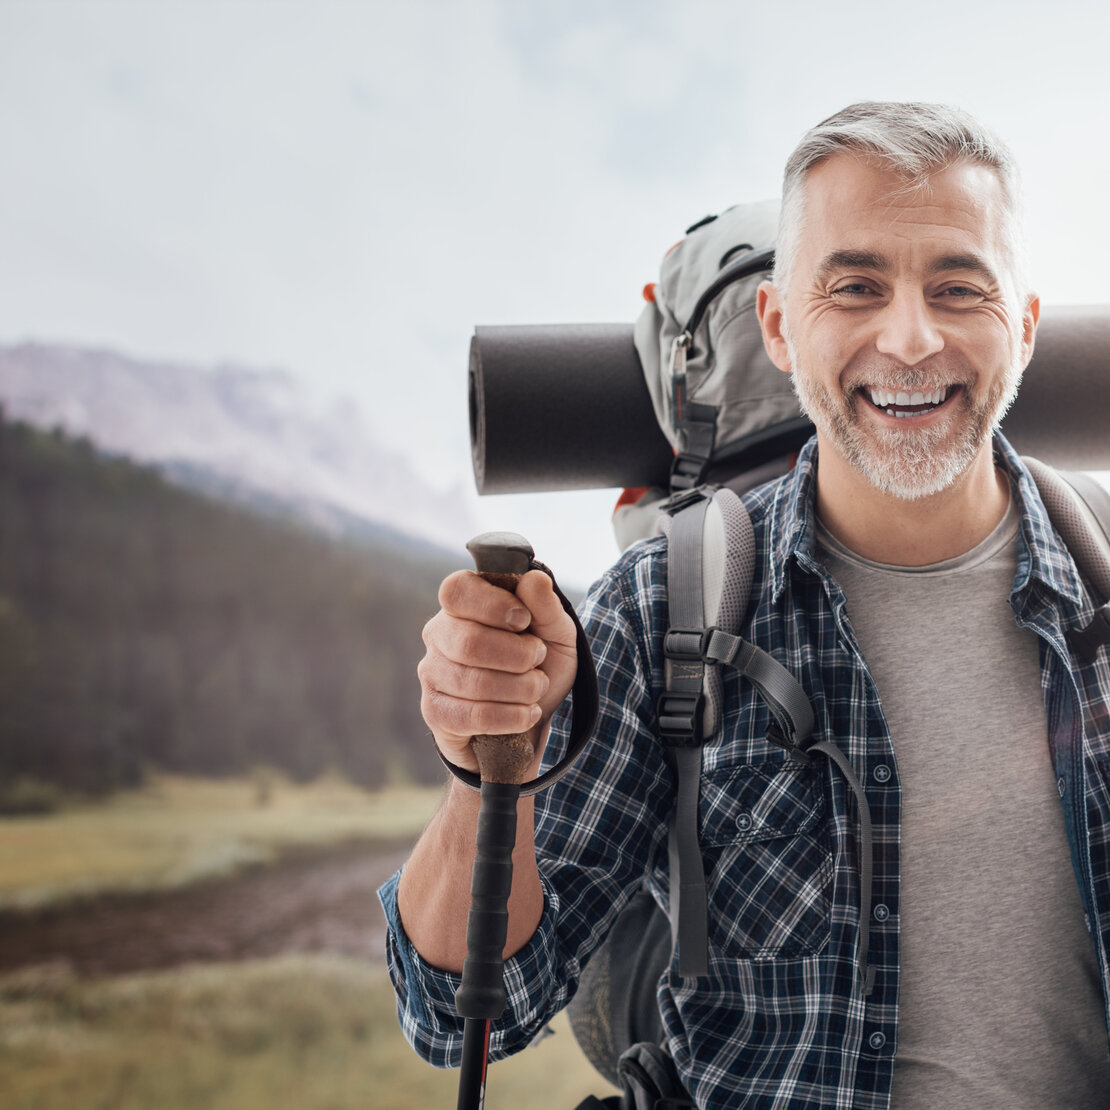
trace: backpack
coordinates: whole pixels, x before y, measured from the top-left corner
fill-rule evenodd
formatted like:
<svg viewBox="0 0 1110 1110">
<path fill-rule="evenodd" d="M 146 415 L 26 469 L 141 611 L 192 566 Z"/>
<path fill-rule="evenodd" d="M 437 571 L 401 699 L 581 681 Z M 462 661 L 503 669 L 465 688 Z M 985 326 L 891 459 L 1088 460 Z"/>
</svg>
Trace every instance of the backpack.
<svg viewBox="0 0 1110 1110">
<path fill-rule="evenodd" d="M 665 1046 L 654 986 L 674 958 L 682 975 L 705 974 L 708 942 L 706 891 L 697 827 L 702 746 L 716 734 L 721 718 L 721 666 L 733 666 L 754 683 L 774 718 L 768 737 L 806 763 L 821 754 L 836 764 L 856 798 L 859 823 L 861 897 L 858 962 L 866 993 L 873 977 L 866 960 L 871 869 L 870 817 L 865 794 L 844 754 L 831 743 L 808 743 L 814 717 L 803 688 L 779 662 L 740 637 L 753 578 L 755 553 L 752 527 L 739 493 L 788 470 L 791 457 L 813 430 L 794 400 L 788 379 L 766 359 L 753 309 L 755 288 L 774 259 L 766 206 L 740 206 L 695 226 L 663 262 L 661 278 L 636 326 L 635 337 L 657 418 L 675 453 L 670 490 L 638 490 L 619 504 L 613 522 L 622 548 L 638 537 L 667 535 L 669 624 L 664 643 L 664 690 L 658 709 L 660 737 L 676 774 L 676 802 L 669 833 L 671 904 L 665 914 L 645 890 L 635 895 L 587 966 L 567 1011 L 574 1036 L 592 1065 L 624 1094 L 582 1102 L 577 1110 L 647 1110 L 693 1106 Z M 1069 632 L 1068 641 L 1080 658 L 1089 659 L 1110 639 L 1110 493 L 1085 474 L 1066 474 L 1025 458 L 1053 523 L 1102 604 L 1088 628 Z M 708 475 L 728 485 L 704 484 Z"/>
</svg>

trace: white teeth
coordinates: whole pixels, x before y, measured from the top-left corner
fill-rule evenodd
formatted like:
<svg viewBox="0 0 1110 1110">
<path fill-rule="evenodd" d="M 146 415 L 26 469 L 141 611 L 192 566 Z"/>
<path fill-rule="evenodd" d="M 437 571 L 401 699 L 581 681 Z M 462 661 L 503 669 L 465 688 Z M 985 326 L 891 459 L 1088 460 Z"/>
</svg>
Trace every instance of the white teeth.
<svg viewBox="0 0 1110 1110">
<path fill-rule="evenodd" d="M 869 394 L 872 402 L 875 406 L 888 411 L 893 406 L 940 405 L 944 400 L 948 390 L 943 387 L 929 392 L 915 391 L 912 394 L 906 391 L 894 391 L 878 388 L 869 388 Z"/>
</svg>

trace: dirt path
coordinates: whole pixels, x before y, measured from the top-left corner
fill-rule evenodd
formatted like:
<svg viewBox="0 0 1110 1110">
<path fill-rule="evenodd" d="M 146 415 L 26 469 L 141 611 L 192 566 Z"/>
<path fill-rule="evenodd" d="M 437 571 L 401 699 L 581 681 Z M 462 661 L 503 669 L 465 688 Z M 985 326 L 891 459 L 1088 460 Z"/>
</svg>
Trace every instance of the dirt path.
<svg viewBox="0 0 1110 1110">
<path fill-rule="evenodd" d="M 407 845 L 347 845 L 324 854 L 289 860 L 198 887 L 165 894 L 106 899 L 66 909 L 28 914 L 0 914 L 0 971 L 55 960 L 65 960 L 81 974 L 93 976 L 169 967 L 195 961 L 229 961 L 294 952 L 330 952 L 381 961 L 384 957 L 384 921 L 375 891 L 407 856 Z"/>
</svg>

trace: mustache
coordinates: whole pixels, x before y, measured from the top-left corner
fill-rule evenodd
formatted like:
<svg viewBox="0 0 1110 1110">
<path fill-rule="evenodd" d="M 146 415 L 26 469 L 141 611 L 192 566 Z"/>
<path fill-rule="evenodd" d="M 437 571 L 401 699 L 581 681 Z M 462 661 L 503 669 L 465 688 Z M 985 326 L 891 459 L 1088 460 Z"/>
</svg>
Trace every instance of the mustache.
<svg viewBox="0 0 1110 1110">
<path fill-rule="evenodd" d="M 947 389 L 953 386 L 971 386 L 977 376 L 964 365 L 953 365 L 949 360 L 937 360 L 910 366 L 890 360 L 871 360 L 863 365 L 852 369 L 844 382 L 844 388 L 849 392 L 858 392 L 870 388 L 928 392 L 940 388 Z"/>
</svg>

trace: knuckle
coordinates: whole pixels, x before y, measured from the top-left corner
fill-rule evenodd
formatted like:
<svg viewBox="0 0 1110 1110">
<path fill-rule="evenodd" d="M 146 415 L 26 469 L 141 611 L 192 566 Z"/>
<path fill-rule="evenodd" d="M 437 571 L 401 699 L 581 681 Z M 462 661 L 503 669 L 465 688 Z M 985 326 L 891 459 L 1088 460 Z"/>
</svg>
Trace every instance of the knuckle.
<svg viewBox="0 0 1110 1110">
<path fill-rule="evenodd" d="M 459 633 L 458 643 L 461 660 L 474 663 L 480 663 L 485 661 L 489 653 L 489 634 L 483 627 L 473 624 L 467 624 Z"/>
<path fill-rule="evenodd" d="M 481 669 L 470 667 L 459 667 L 458 672 L 458 679 L 464 696 L 474 700 L 478 700 L 486 696 L 489 692 L 488 687 L 489 683 L 486 675 Z"/>
<path fill-rule="evenodd" d="M 423 642 L 426 646 L 430 646 L 434 639 L 435 634 L 439 621 L 439 613 L 428 620 L 423 626 L 421 634 Z"/>
<path fill-rule="evenodd" d="M 466 571 L 456 571 L 443 580 L 440 586 L 438 598 L 441 606 L 449 612 L 459 608 L 463 603 L 466 593 L 466 587 L 472 574 Z"/>
</svg>

